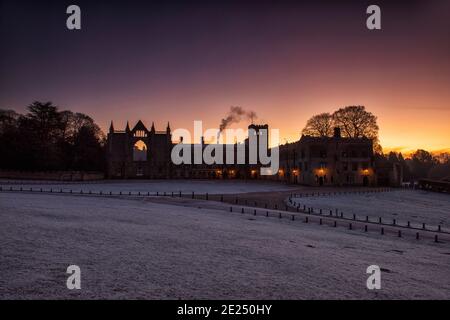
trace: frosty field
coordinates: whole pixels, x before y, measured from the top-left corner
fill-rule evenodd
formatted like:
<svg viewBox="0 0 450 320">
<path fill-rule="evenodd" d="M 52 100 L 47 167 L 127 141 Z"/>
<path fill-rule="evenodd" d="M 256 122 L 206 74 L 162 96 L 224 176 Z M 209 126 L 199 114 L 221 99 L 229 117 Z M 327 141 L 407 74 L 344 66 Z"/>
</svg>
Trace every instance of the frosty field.
<svg viewBox="0 0 450 320">
<path fill-rule="evenodd" d="M 315 224 L 229 212 L 226 204 L 185 199 L 181 203 L 167 198 L 167 203 L 157 203 L 151 198 L 120 198 L 0 192 L 0 299 L 56 298 L 117 299 L 343 299 L 422 299 L 427 298 L 450 299 L 450 246 L 448 242 L 416 241 Z M 382 268 L 382 286 L 380 290 L 371 291 L 366 288 L 366 268 L 374 263 Z M 81 290 L 71 291 L 66 288 L 66 267 L 74 263 L 81 268 Z M 447 218 L 444 211 L 430 213 L 437 222 Z M 425 208 L 434 208 L 432 201 L 423 203 Z M 221 191 L 236 191 L 224 186 Z"/>
<path fill-rule="evenodd" d="M 430 192 L 418 190 L 397 190 L 397 191 L 377 193 L 359 194 L 344 194 L 328 196 L 311 197 L 293 198 L 293 201 L 309 207 L 324 209 L 326 211 L 338 209 L 348 215 L 355 214 L 360 217 L 368 216 L 371 217 L 381 217 L 385 220 L 390 221 L 394 219 L 403 222 L 409 221 L 419 223 L 424 222 L 428 224 L 446 226 L 450 231 L 450 196 L 447 194 Z"/>
<path fill-rule="evenodd" d="M 294 190 L 295 188 L 274 182 L 268 181 L 242 181 L 236 180 L 232 181 L 222 180 L 146 180 L 120 181 L 122 180 L 103 182 L 74 182 L 60 183 L 53 181 L 28 181 L 30 182 L 16 181 L 0 180 L 0 186 L 7 187 L 15 187 L 20 186 L 24 188 L 28 188 L 61 189 L 65 191 L 73 190 L 75 192 L 82 190 L 85 192 L 89 191 L 96 192 L 100 191 L 117 193 L 121 192 L 145 192 L 156 193 L 171 192 L 189 194 L 192 192 L 198 193 L 223 194 L 237 193 L 258 192 L 285 191 Z"/>
</svg>

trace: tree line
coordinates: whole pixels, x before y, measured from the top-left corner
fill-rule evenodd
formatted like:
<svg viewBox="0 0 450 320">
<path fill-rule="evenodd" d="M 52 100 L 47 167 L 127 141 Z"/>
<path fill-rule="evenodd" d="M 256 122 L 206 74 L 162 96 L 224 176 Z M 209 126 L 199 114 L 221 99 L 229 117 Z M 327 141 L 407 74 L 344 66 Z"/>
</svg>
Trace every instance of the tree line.
<svg viewBox="0 0 450 320">
<path fill-rule="evenodd" d="M 403 170 L 403 181 L 408 182 L 416 181 L 421 178 L 428 178 L 438 180 L 445 179 L 450 181 L 450 153 L 446 152 L 442 152 L 438 154 L 434 154 L 425 150 L 419 149 L 405 158 L 401 153 L 391 152 L 387 155 L 384 156 L 388 161 L 400 163 Z"/>
<path fill-rule="evenodd" d="M 86 114 L 63 110 L 49 102 L 43 102 L 35 101 L 27 107 L 27 114 L 20 114 L 12 110 L 0 109 L 0 168 L 9 170 L 40 171 L 75 170 L 86 171 L 103 171 L 105 167 L 105 157 L 104 152 L 105 136 L 93 119 Z"/>
</svg>

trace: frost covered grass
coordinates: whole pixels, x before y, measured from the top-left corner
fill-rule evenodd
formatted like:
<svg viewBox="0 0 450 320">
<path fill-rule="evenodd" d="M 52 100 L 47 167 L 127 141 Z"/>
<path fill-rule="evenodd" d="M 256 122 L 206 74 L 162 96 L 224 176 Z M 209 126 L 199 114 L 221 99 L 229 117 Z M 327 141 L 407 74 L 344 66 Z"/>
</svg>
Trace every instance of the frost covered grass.
<svg viewBox="0 0 450 320">
<path fill-rule="evenodd" d="M 435 244 L 430 241 L 405 241 L 376 234 L 340 230 L 315 224 L 292 223 L 287 220 L 256 217 L 214 209 L 198 208 L 199 201 L 190 207 L 152 202 L 148 199 L 128 199 L 17 193 L 0 193 L 0 299 L 22 298 L 68 298 L 207 299 L 345 299 L 450 298 L 450 279 L 448 272 L 450 249 L 447 244 Z M 382 269 L 382 289 L 374 292 L 366 289 L 366 267 L 377 263 Z M 66 267 L 75 263 L 81 267 L 81 290 L 73 291 L 66 289 Z"/>
<path fill-rule="evenodd" d="M 165 192 L 169 193 L 173 192 L 177 193 L 181 191 L 184 194 L 196 193 L 223 194 L 229 194 L 255 192 L 261 192 L 284 191 L 295 190 L 294 187 L 279 183 L 270 181 L 256 181 L 228 180 L 134 180 L 130 181 L 124 180 L 114 180 L 83 183 L 61 183 L 49 181 L 16 181 L 0 180 L 0 185 L 4 188 L 14 187 L 15 188 L 19 187 L 49 190 L 51 188 L 58 190 L 78 192 L 83 189 L 84 193 L 88 191 L 97 192 L 101 191 L 105 193 L 110 192 L 118 193 L 121 192 L 140 192 L 161 193 Z"/>
<path fill-rule="evenodd" d="M 445 194 L 416 190 L 397 190 L 397 191 L 361 194 L 343 194 L 327 196 L 294 198 L 292 200 L 302 206 L 311 207 L 318 209 L 323 209 L 325 213 L 330 210 L 342 212 L 347 216 L 355 214 L 361 218 L 366 216 L 373 217 L 382 217 L 384 221 L 397 221 L 404 222 L 409 221 L 419 223 L 425 223 L 435 225 L 441 225 L 450 231 L 450 196 Z"/>
</svg>

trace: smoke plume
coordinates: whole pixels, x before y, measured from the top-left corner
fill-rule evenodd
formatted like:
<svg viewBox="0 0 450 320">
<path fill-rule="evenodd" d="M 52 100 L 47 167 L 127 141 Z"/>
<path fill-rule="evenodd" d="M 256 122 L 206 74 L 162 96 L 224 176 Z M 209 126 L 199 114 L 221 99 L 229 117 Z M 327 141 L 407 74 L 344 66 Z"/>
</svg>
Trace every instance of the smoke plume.
<svg viewBox="0 0 450 320">
<path fill-rule="evenodd" d="M 221 123 L 219 127 L 220 131 L 221 132 L 232 124 L 240 122 L 243 118 L 247 120 L 250 120 L 252 124 L 257 118 L 256 112 L 252 111 L 247 111 L 242 108 L 243 107 L 237 106 L 231 106 L 229 111 L 226 117 L 221 120 Z"/>
</svg>

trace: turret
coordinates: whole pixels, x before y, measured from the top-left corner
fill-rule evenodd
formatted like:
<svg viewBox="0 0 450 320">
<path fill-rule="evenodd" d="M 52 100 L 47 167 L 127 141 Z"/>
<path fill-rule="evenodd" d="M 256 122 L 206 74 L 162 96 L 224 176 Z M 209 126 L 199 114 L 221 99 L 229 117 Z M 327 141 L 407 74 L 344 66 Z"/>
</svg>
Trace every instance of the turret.
<svg viewBox="0 0 450 320">
<path fill-rule="evenodd" d="M 155 129 L 154 122 L 152 122 L 152 124 L 150 132 L 154 134 L 155 133 Z"/>
<path fill-rule="evenodd" d="M 128 120 L 126 126 L 125 131 L 126 133 L 130 133 L 131 132 Z"/>
<path fill-rule="evenodd" d="M 114 130 L 113 121 L 111 121 L 110 128 L 109 129 L 109 133 L 114 133 Z"/>
</svg>

